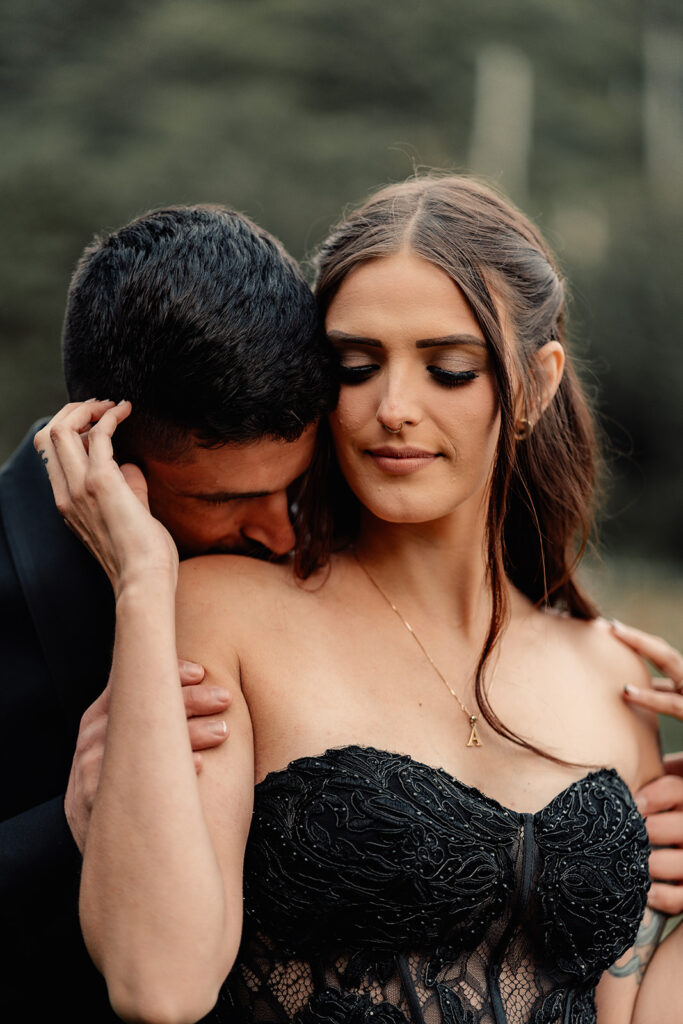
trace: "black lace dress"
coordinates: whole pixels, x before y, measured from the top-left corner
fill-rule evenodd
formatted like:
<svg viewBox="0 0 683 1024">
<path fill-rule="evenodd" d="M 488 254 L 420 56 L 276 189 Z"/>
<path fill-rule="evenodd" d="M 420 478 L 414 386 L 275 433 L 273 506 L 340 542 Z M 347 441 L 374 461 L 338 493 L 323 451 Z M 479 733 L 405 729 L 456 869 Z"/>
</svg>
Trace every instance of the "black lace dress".
<svg viewBox="0 0 683 1024">
<path fill-rule="evenodd" d="M 364 747 L 348 746 L 296 761 L 258 784 L 245 864 L 245 925 L 240 955 L 210 1019 L 214 1021 L 289 1024 L 587 1024 L 595 1021 L 594 988 L 602 972 L 633 943 L 643 912 L 649 883 L 647 833 L 626 786 L 615 770 L 599 770 L 572 784 L 536 814 L 518 814 L 444 772 L 404 756 Z"/>
</svg>

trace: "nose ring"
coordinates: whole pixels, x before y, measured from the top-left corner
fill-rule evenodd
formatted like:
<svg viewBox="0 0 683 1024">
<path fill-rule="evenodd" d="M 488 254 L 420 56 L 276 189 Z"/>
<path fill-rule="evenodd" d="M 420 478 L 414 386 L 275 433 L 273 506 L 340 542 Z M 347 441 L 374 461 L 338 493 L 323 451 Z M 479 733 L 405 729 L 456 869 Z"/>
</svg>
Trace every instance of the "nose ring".
<svg viewBox="0 0 683 1024">
<path fill-rule="evenodd" d="M 397 428 L 393 428 L 389 427 L 386 423 L 382 423 L 383 428 L 392 434 L 399 434 L 404 426 L 404 421 L 402 421 Z"/>
</svg>

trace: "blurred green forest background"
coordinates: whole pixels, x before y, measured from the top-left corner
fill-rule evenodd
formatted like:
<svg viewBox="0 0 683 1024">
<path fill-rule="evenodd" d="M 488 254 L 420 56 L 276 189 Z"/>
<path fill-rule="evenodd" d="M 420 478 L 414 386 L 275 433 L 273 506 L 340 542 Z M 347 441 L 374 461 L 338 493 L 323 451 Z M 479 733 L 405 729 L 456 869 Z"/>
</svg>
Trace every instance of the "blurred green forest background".
<svg viewBox="0 0 683 1024">
<path fill-rule="evenodd" d="M 217 201 L 242 209 L 281 238 L 294 255 L 305 260 L 348 204 L 422 166 L 474 171 L 502 186 L 536 220 L 554 247 L 572 287 L 571 334 L 609 443 L 609 487 L 602 523 L 606 554 L 588 570 L 608 612 L 683 643 L 683 595 L 679 581 L 683 554 L 683 349 L 678 338 L 682 307 L 680 241 L 683 228 L 683 27 L 678 0 L 515 0 L 343 0 L 59 0 L 2 0 L 0 144 L 0 462 L 35 420 L 63 403 L 58 341 L 65 294 L 78 254 L 94 234 L 120 225 L 145 209 L 166 204 Z"/>
</svg>

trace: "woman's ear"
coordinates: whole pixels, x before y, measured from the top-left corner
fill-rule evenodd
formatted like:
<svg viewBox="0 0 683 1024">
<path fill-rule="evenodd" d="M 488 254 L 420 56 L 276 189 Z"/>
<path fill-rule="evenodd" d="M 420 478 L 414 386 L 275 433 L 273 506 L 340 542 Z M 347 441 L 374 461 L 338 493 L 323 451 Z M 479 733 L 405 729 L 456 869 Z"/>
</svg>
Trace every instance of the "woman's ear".
<svg viewBox="0 0 683 1024">
<path fill-rule="evenodd" d="M 523 394 L 519 391 L 517 397 L 517 404 L 515 424 L 515 439 L 519 441 L 527 439 L 542 416 L 545 410 L 552 400 L 559 386 L 563 373 L 565 361 L 564 349 L 559 341 L 554 340 L 546 343 L 533 354 L 537 362 L 539 371 L 538 379 L 539 385 L 537 391 L 538 397 L 531 407 L 527 407 Z"/>
<path fill-rule="evenodd" d="M 540 417 L 552 400 L 560 384 L 565 364 L 565 355 L 564 348 L 558 340 L 546 342 L 535 354 L 535 359 L 537 360 L 540 372 L 541 388 L 541 401 L 540 408 L 536 410 L 536 420 Z"/>
</svg>

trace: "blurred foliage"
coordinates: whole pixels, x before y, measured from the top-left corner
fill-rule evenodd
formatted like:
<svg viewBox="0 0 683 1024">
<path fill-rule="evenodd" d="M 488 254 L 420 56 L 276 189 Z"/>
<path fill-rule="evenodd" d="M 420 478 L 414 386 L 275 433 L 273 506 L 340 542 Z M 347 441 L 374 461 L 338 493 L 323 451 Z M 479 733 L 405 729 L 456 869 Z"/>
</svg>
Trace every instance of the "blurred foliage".
<svg viewBox="0 0 683 1024">
<path fill-rule="evenodd" d="M 572 285 L 572 332 L 613 449 L 612 488 L 605 526 L 611 548 L 670 561 L 681 558 L 683 395 L 683 352 L 675 337 L 683 295 L 677 279 L 683 211 L 680 168 L 666 164 L 669 150 L 675 158 L 680 76 L 670 65 L 683 46 L 679 6 L 668 2 L 556 0 L 401 0 L 372 4 L 359 0 L 81 0 L 2 0 L 0 137 L 3 155 L 0 167 L 0 458 L 12 450 L 31 421 L 63 402 L 58 341 L 65 293 L 75 260 L 94 233 L 116 227 L 148 208 L 171 203 L 218 201 L 245 211 L 277 235 L 298 258 L 305 258 L 350 202 L 423 166 L 470 170 L 478 55 L 492 43 L 522 55 L 531 70 L 534 90 L 526 184 L 513 187 L 501 165 L 494 177 L 535 218 L 552 243 Z"/>
</svg>

